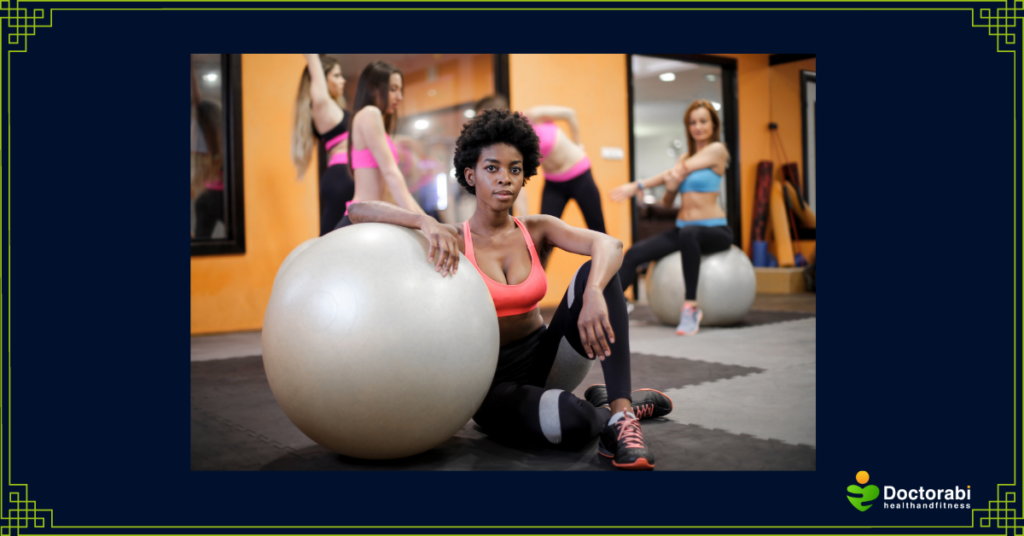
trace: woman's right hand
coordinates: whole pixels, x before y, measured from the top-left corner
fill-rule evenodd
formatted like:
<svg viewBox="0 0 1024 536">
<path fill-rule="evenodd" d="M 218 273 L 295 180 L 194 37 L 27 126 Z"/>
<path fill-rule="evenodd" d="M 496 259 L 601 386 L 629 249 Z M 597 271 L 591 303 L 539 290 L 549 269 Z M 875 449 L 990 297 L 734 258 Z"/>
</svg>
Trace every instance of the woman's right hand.
<svg viewBox="0 0 1024 536">
<path fill-rule="evenodd" d="M 612 202 L 620 202 L 630 198 L 638 193 L 637 183 L 631 182 L 615 188 L 609 192 L 609 197 Z"/>
<path fill-rule="evenodd" d="M 430 248 L 428 252 L 428 261 L 435 263 L 435 270 L 441 273 L 442 277 L 450 274 L 454 275 L 457 271 L 460 255 L 458 244 L 461 239 L 457 228 L 452 225 L 442 224 L 432 217 L 424 216 L 420 229 L 430 242 Z"/>
<path fill-rule="evenodd" d="M 684 179 L 683 175 L 679 173 L 678 168 L 673 168 L 665 171 L 665 183 L 666 191 L 677 191 Z"/>
</svg>

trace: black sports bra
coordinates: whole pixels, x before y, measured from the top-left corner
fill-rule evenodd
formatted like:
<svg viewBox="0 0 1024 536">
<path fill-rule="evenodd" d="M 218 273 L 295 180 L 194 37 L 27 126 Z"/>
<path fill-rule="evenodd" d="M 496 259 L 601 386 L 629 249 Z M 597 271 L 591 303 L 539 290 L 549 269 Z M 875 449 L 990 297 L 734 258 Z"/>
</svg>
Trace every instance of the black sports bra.
<svg viewBox="0 0 1024 536">
<path fill-rule="evenodd" d="M 326 133 L 321 135 L 316 129 L 315 124 L 313 126 L 313 131 L 315 135 L 323 141 L 330 141 L 349 131 L 349 119 L 351 114 L 347 110 L 343 110 L 344 114 L 342 121 L 340 122 Z"/>
</svg>

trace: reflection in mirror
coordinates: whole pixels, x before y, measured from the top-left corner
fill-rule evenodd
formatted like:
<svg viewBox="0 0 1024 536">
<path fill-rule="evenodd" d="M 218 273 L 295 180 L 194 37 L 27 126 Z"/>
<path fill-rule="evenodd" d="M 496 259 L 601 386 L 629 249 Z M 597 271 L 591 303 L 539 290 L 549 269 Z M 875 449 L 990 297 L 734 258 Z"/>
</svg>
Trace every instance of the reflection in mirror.
<svg viewBox="0 0 1024 536">
<path fill-rule="evenodd" d="M 633 55 L 631 61 L 633 92 L 633 177 L 638 180 L 655 175 L 673 166 L 679 157 L 688 154 L 686 129 L 682 120 L 686 110 L 695 100 L 709 100 L 721 118 L 723 98 L 722 81 L 722 66 L 694 63 L 665 58 Z M 664 186 L 657 186 L 644 192 L 643 202 L 648 205 L 659 204 L 664 192 Z M 728 214 L 727 181 L 722 181 L 718 199 L 719 206 Z M 726 125 L 723 120 L 719 139 L 726 141 Z M 674 206 L 679 207 L 681 200 L 678 196 Z"/>
<path fill-rule="evenodd" d="M 220 54 L 193 54 L 191 80 L 191 147 L 190 151 L 191 171 L 191 235 L 194 240 L 222 239 L 228 236 L 225 219 L 226 209 L 224 171 L 224 119 L 222 89 L 223 74 Z"/>
<path fill-rule="evenodd" d="M 190 223 L 191 255 L 213 255 L 245 253 L 243 168 L 242 161 L 241 63 L 241 54 L 192 54 L 191 59 L 191 114 L 190 161 L 191 219 Z"/>
</svg>

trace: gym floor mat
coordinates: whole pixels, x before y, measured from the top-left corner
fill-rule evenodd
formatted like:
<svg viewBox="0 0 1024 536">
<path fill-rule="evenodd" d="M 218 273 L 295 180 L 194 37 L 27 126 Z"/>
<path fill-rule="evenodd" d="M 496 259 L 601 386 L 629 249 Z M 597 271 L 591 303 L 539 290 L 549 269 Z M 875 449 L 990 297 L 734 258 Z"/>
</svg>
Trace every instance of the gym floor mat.
<svg viewBox="0 0 1024 536">
<path fill-rule="evenodd" d="M 294 427 L 274 400 L 265 376 L 261 356 L 191 363 L 191 469 L 196 470 L 615 470 L 608 461 L 597 455 L 596 440 L 583 450 L 567 451 L 538 445 L 512 444 L 483 434 L 472 420 L 451 439 L 431 451 L 402 460 L 368 461 L 339 456 L 315 444 Z M 651 419 L 643 422 L 646 440 L 656 454 L 658 470 L 814 470 L 817 463 L 815 448 L 661 419 Z M 633 353 L 633 386 L 668 390 L 763 373 L 763 369 L 697 360 Z M 590 383 L 602 383 L 600 365 L 596 364 L 577 392 L 579 396 Z M 674 412 L 686 412 L 678 404 Z"/>
</svg>

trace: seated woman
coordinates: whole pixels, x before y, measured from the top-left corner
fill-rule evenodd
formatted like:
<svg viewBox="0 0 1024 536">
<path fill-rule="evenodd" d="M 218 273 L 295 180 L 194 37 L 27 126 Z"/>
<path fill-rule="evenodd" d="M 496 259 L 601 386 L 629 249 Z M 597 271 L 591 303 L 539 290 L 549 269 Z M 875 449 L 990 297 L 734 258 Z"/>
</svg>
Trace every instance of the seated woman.
<svg viewBox="0 0 1024 536">
<path fill-rule="evenodd" d="M 464 253 L 482 277 L 495 303 L 499 324 L 501 346 L 496 373 L 488 394 L 473 419 L 488 433 L 534 439 L 549 444 L 579 449 L 600 434 L 599 452 L 620 469 L 654 469 L 654 457 L 645 445 L 638 417 L 660 417 L 672 411 L 672 401 L 662 393 L 652 390 L 630 391 L 630 353 L 626 306 L 616 272 L 622 261 L 621 241 L 601 233 L 571 227 L 558 219 L 544 214 L 516 219 L 508 213 L 528 178 L 536 174 L 540 156 L 538 139 L 525 116 L 505 110 L 486 110 L 467 123 L 457 141 L 454 160 L 458 182 L 476 198 L 476 211 L 461 227 L 442 225 L 433 218 L 381 202 L 354 203 L 348 212 L 353 223 L 384 222 L 422 230 L 432 245 L 427 258 L 443 276 L 457 271 L 460 252 Z M 563 337 L 581 355 L 600 359 L 607 385 L 592 386 L 585 394 L 586 402 L 563 390 L 543 388 Z M 544 326 L 538 305 L 548 285 L 541 263 L 555 247 L 591 257 L 575 274 L 549 326 Z"/>
<path fill-rule="evenodd" d="M 728 150 L 720 141 L 720 120 L 711 103 L 705 100 L 697 100 L 687 110 L 683 118 L 687 129 L 688 154 L 680 159 L 674 167 L 650 178 L 626 184 L 612 190 L 609 195 L 612 201 L 622 201 L 640 193 L 646 188 L 666 184 L 666 191 L 662 202 L 668 207 L 672 207 L 678 190 L 682 195 L 682 203 L 677 217 L 676 228 L 634 244 L 626 254 L 619 272 L 620 280 L 628 287 L 635 278 L 637 266 L 645 262 L 660 259 L 676 251 L 681 251 L 685 289 L 685 299 L 676 333 L 681 336 L 697 334 L 702 314 L 696 301 L 701 255 L 727 250 L 733 242 L 733 234 L 726 222 L 726 215 L 717 202 L 721 183 L 729 158 Z"/>
</svg>

